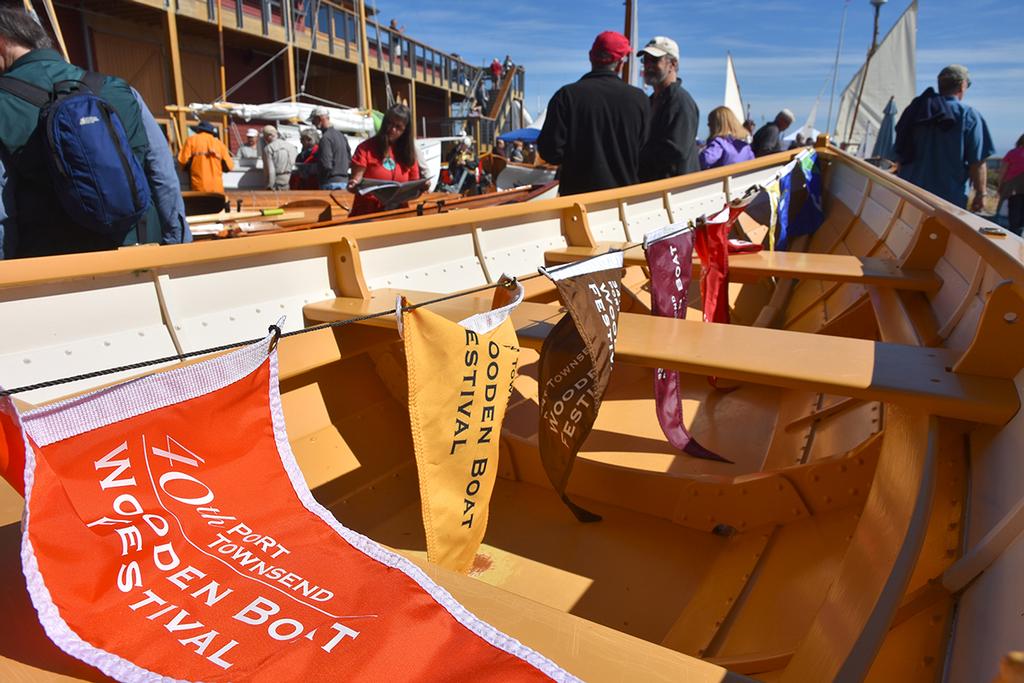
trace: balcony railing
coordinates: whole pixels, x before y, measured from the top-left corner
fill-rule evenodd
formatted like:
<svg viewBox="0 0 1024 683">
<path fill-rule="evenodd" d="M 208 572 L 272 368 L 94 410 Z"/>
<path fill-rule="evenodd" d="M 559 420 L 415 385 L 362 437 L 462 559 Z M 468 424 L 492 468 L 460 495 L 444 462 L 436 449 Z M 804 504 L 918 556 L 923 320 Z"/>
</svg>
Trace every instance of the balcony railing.
<svg viewBox="0 0 1024 683">
<path fill-rule="evenodd" d="M 293 20 L 291 27 L 285 24 L 285 0 L 221 0 L 222 20 L 229 26 L 233 16 L 235 28 L 245 28 L 248 17 L 260 23 L 263 35 L 269 35 L 273 26 L 283 27 L 286 38 L 290 35 L 298 47 L 352 61 L 358 61 L 360 41 L 358 17 L 354 11 L 330 0 L 292 0 Z M 458 56 L 441 51 L 407 36 L 403 32 L 367 19 L 367 56 L 370 67 L 465 95 L 471 95 L 471 88 L 482 68 L 465 62 Z M 205 0 L 210 21 L 216 18 L 216 0 Z M 522 93 L 523 78 L 520 74 L 513 89 Z"/>
</svg>

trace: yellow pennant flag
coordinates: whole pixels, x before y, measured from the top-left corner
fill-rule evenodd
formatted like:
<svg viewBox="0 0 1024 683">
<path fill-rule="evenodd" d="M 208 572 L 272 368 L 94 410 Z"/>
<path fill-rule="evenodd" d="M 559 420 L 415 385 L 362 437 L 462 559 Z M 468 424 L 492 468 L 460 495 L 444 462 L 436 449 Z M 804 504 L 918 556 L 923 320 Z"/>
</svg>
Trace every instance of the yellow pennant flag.
<svg viewBox="0 0 1024 683">
<path fill-rule="evenodd" d="M 402 313 L 402 333 L 408 368 L 410 422 L 419 478 L 422 511 L 429 562 L 465 573 L 472 565 L 487 526 L 490 501 L 498 469 L 499 436 L 518 362 L 518 341 L 509 315 L 523 298 L 524 289 L 517 282 L 509 304 L 508 293 L 499 287 L 492 307 L 501 306 L 455 323 L 421 307 Z"/>
<path fill-rule="evenodd" d="M 778 219 L 778 211 L 780 200 L 780 183 L 777 178 L 764 187 L 769 199 L 770 205 L 770 220 L 768 236 L 769 236 L 769 251 L 775 251 L 776 232 Z"/>
</svg>

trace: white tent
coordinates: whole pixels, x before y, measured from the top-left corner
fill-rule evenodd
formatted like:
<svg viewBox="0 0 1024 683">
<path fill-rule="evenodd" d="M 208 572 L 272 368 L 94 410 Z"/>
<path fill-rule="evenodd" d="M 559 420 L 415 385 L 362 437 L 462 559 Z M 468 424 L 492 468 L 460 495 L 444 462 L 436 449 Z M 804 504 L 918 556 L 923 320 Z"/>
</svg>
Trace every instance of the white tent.
<svg viewBox="0 0 1024 683">
<path fill-rule="evenodd" d="M 538 129 L 538 130 L 542 129 L 546 118 L 546 107 L 540 114 L 527 125 L 527 127 Z"/>
<path fill-rule="evenodd" d="M 916 56 L 917 0 L 913 1 L 879 45 L 868 66 L 868 74 L 858 110 L 857 101 L 864 73 L 863 65 L 857 72 L 842 93 L 836 127 L 836 140 L 848 143 L 861 143 L 867 130 L 878 131 L 884 115 L 884 110 L 891 97 L 895 97 L 895 104 L 901 112 L 916 94 Z M 858 112 L 854 121 L 855 108 Z"/>
<path fill-rule="evenodd" d="M 791 142 L 796 140 L 797 135 L 801 135 L 805 139 L 816 140 L 820 132 L 814 125 L 817 113 L 819 103 L 817 99 L 812 108 L 804 125 L 797 129 L 793 130 L 782 139 Z"/>
</svg>

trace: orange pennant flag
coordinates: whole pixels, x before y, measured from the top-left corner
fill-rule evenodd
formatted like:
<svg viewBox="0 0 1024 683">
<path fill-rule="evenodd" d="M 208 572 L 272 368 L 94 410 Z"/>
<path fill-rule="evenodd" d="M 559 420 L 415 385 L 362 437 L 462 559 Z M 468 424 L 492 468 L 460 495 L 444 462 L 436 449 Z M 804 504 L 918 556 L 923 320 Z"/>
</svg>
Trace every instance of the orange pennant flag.
<svg viewBox="0 0 1024 683">
<path fill-rule="evenodd" d="M 277 379 L 277 357 L 268 339 L 221 357 L 125 383 L 19 415 L 10 398 L 0 398 L 0 434 L 8 465 L 24 457 L 23 569 L 32 601 L 48 636 L 62 649 L 120 681 L 320 681 L 473 680 L 477 681 L 574 680 L 555 664 L 473 616 L 411 562 L 341 525 L 310 493 L 288 445 Z M 16 479 L 15 467 L 4 470 Z"/>
<path fill-rule="evenodd" d="M 524 288 L 517 282 L 511 303 L 454 323 L 422 307 L 404 311 L 402 329 L 408 369 L 410 419 L 420 485 L 422 513 L 429 561 L 462 573 L 470 569 L 487 527 L 489 503 L 497 475 L 499 436 L 518 361 L 518 341 L 509 314 L 523 300 Z"/>
</svg>

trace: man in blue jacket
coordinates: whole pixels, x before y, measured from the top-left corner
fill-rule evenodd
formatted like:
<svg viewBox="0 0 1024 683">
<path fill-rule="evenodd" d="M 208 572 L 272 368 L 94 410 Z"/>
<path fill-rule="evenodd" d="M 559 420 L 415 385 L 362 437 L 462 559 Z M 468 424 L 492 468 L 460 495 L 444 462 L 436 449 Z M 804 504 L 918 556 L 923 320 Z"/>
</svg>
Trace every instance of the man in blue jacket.
<svg viewBox="0 0 1024 683">
<path fill-rule="evenodd" d="M 972 82 L 966 67 L 954 64 L 943 69 L 938 76 L 938 94 L 931 87 L 910 103 L 901 116 L 896 128 L 897 135 L 895 147 L 900 177 L 962 208 L 967 206 L 967 183 L 969 179 L 975 193 L 971 207 L 971 211 L 981 211 L 984 201 L 987 176 L 984 160 L 995 152 L 986 122 L 976 110 L 961 102 Z"/>
<path fill-rule="evenodd" d="M 150 243 L 178 243 L 191 241 L 176 169 L 163 133 L 136 91 L 120 78 L 106 77 L 99 95 L 113 107 L 121 121 L 134 155 L 145 172 L 152 199 L 150 208 L 140 222 L 130 230 L 122 244 L 112 243 L 110 238 L 76 225 L 66 213 L 57 197 L 62 189 L 54 186 L 41 153 L 33 147 L 32 139 L 39 120 L 39 109 L 10 93 L 0 90 L 0 198 L 0 258 L 40 256 L 117 248 L 123 244 Z M 86 71 L 68 63 L 53 49 L 49 38 L 33 17 L 20 8 L 0 6 L 0 78 L 18 79 L 49 91 L 58 81 L 80 81 Z"/>
</svg>

